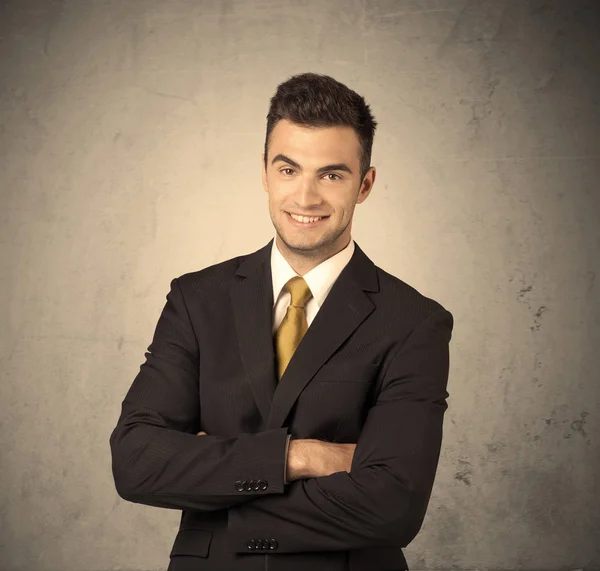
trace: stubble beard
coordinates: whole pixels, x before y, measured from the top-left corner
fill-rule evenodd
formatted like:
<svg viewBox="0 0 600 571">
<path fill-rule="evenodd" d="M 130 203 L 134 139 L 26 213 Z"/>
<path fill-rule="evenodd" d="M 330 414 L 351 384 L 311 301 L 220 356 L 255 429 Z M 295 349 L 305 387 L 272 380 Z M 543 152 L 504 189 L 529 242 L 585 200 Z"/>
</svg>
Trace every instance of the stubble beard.
<svg viewBox="0 0 600 571">
<path fill-rule="evenodd" d="M 316 243 L 309 245 L 305 245 L 301 243 L 294 244 L 289 241 L 281 230 L 280 225 L 273 220 L 277 235 L 286 248 L 293 253 L 306 258 L 319 258 L 324 255 L 328 256 L 335 247 L 337 241 L 346 230 L 351 221 L 344 226 L 326 233 L 318 239 Z"/>
</svg>

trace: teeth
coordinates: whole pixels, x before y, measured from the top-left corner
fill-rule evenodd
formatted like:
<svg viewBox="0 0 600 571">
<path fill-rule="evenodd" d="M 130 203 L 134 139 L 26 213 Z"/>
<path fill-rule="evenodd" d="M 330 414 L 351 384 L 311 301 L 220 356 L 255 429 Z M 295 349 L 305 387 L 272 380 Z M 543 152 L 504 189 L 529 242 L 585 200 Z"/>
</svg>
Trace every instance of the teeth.
<svg viewBox="0 0 600 571">
<path fill-rule="evenodd" d="M 324 217 L 313 217 L 299 216 L 292 214 L 289 215 L 295 220 L 304 223 L 308 223 L 317 221 L 323 218 Z"/>
</svg>

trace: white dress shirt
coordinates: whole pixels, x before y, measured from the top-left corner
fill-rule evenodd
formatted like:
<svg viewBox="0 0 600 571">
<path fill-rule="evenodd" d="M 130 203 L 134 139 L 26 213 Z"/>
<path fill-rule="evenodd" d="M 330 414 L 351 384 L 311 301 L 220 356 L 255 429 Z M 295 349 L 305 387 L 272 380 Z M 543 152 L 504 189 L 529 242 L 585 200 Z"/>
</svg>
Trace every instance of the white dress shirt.
<svg viewBox="0 0 600 571">
<path fill-rule="evenodd" d="M 305 306 L 305 311 L 309 328 L 320 308 L 323 304 L 330 290 L 342 271 L 351 259 L 354 252 L 354 242 L 351 238 L 349 244 L 341 251 L 321 263 L 303 276 L 312 294 Z M 288 280 L 298 275 L 283 256 L 279 250 L 274 239 L 271 254 L 271 269 L 274 301 L 272 330 L 274 334 L 284 318 L 291 300 L 291 294 L 283 289 Z M 291 435 L 288 435 L 285 450 L 284 473 L 284 484 L 290 483 L 286 480 L 288 451 Z"/>
<path fill-rule="evenodd" d="M 350 260 L 354 252 L 354 241 L 351 239 L 348 245 L 341 251 L 321 263 L 303 276 L 313 296 L 306 302 L 305 311 L 309 328 L 320 308 L 323 304 L 330 290 L 344 268 Z M 291 300 L 291 295 L 283 289 L 288 280 L 298 275 L 292 268 L 280 252 L 274 239 L 271 254 L 271 267 L 274 305 L 273 312 L 273 334 L 277 330 L 286 313 Z"/>
</svg>

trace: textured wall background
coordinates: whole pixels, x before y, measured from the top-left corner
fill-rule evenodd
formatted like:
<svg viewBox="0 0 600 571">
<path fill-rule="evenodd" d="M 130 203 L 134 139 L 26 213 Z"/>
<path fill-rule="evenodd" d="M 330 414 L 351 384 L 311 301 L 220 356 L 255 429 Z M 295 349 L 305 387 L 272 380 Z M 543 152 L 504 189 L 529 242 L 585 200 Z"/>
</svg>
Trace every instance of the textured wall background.
<svg viewBox="0 0 600 571">
<path fill-rule="evenodd" d="M 442 302 L 455 314 L 456 324 L 443 455 L 424 529 L 406 553 L 414 569 L 600 569 L 599 375 L 600 316 L 597 275 L 600 269 L 600 6 L 593 0 L 379 0 L 330 1 L 206 0 L 12 0 L 0 2 L 1 296 L 1 405 L 0 568 L 7 571 L 165 570 L 180 513 L 126 503 L 117 496 L 112 481 L 108 443 L 123 397 L 141 364 L 173 277 L 261 247 L 273 236 L 259 174 L 266 112 L 276 85 L 294 73 L 314 71 L 333 75 L 367 97 L 380 124 L 372 158 L 379 171 L 372 196 L 357 211 L 353 237 L 377 264 Z"/>
</svg>

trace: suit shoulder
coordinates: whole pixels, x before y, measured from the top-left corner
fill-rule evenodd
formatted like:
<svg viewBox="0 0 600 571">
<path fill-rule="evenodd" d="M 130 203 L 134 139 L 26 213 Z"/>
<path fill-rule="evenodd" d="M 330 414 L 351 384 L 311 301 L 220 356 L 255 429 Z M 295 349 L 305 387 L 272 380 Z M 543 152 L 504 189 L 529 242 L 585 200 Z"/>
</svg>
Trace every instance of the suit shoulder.
<svg viewBox="0 0 600 571">
<path fill-rule="evenodd" d="M 204 289 L 222 286 L 232 281 L 239 267 L 251 254 L 247 254 L 228 259 L 224 261 L 216 263 L 201 269 L 188 272 L 180 275 L 175 278 L 179 283 L 183 289 Z"/>
<path fill-rule="evenodd" d="M 383 303 L 396 313 L 398 311 L 409 314 L 417 321 L 421 321 L 437 311 L 448 311 L 443 305 L 436 300 L 425 295 L 409 284 L 401 279 L 376 266 L 380 285 L 380 292 L 382 296 Z"/>
</svg>

